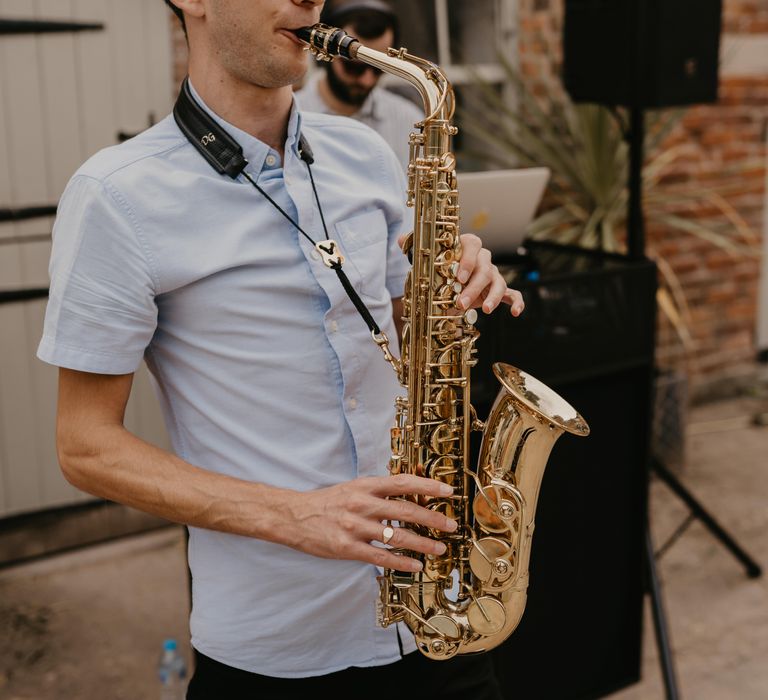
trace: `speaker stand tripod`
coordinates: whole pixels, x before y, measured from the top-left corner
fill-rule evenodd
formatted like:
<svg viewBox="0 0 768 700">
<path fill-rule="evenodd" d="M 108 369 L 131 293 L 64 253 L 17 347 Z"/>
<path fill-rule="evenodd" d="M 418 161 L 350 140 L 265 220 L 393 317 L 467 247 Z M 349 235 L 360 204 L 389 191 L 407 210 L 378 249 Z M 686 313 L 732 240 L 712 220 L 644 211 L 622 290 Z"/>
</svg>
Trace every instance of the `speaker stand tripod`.
<svg viewBox="0 0 768 700">
<path fill-rule="evenodd" d="M 644 158 L 645 114 L 642 107 L 632 106 L 630 110 L 630 122 L 628 131 L 625 135 L 629 144 L 629 170 L 628 185 L 629 193 L 627 231 L 628 236 L 627 247 L 629 257 L 639 259 L 645 257 L 645 238 L 642 199 L 642 170 Z M 679 694 L 666 615 L 657 567 L 657 554 L 654 550 L 647 513 L 646 513 L 645 532 L 646 589 L 650 598 L 656 639 L 667 700 L 678 700 Z M 666 467 L 659 459 L 651 457 L 650 468 L 688 507 L 691 515 L 685 526 L 693 519 L 698 519 L 744 566 L 749 577 L 754 579 L 762 575 L 762 569 L 724 529 L 704 507 Z"/>
<path fill-rule="evenodd" d="M 762 569 L 757 563 L 715 519 L 707 510 L 666 467 L 659 459 L 651 457 L 651 469 L 689 509 L 691 515 L 670 539 L 675 540 L 694 519 L 698 519 L 734 556 L 744 567 L 748 578 L 759 578 L 762 574 Z M 658 554 L 654 549 L 648 522 L 646 518 L 645 547 L 646 571 L 646 588 L 650 598 L 656 639 L 667 700 L 678 700 L 679 696 L 666 617 L 661 590 L 660 580 L 656 566 Z"/>
</svg>

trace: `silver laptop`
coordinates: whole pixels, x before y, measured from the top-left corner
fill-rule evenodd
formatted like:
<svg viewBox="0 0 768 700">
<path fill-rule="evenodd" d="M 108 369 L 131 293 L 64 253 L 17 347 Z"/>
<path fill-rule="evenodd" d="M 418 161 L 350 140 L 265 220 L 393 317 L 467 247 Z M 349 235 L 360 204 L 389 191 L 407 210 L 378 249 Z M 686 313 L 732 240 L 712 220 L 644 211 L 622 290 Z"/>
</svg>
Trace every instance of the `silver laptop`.
<svg viewBox="0 0 768 700">
<path fill-rule="evenodd" d="M 494 253 L 514 253 L 526 237 L 527 229 L 534 217 L 550 177 L 550 170 L 546 167 L 527 168 L 457 173 L 460 210 L 460 228 L 462 233 L 476 233 L 483 241 L 484 246 Z"/>
</svg>

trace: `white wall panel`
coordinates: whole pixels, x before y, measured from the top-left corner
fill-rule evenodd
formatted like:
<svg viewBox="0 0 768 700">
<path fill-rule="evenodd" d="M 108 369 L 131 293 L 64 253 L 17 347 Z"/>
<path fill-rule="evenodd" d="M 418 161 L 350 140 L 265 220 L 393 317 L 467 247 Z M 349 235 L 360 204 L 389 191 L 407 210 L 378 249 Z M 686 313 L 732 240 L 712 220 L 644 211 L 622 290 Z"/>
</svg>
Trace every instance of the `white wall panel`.
<svg viewBox="0 0 768 700">
<path fill-rule="evenodd" d="M 67 20 L 105 24 L 104 30 L 56 34 L 0 36 L 0 207 L 18 208 L 56 203 L 73 172 L 90 154 L 117 142 L 118 132 L 137 133 L 148 127 L 150 113 L 157 121 L 170 111 L 173 90 L 171 47 L 167 8 L 155 0 L 0 0 L 0 18 Z M 66 483 L 57 465 L 54 440 L 57 370 L 37 360 L 35 353 L 42 329 L 45 299 L 0 305 L 0 517 L 91 499 Z M 0 223 L 0 290 L 39 288 L 48 286 L 51 217 L 20 222 Z M 152 443 L 167 447 L 167 438 L 147 370 L 143 366 L 136 377 L 125 420 L 130 428 Z"/>
</svg>

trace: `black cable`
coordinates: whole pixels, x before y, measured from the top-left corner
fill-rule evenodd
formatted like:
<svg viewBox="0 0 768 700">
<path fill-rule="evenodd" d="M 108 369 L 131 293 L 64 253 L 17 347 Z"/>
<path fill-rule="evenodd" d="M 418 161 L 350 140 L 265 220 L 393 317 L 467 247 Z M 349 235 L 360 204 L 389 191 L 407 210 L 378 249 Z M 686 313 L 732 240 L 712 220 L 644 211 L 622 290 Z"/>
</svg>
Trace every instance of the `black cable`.
<svg viewBox="0 0 768 700">
<path fill-rule="evenodd" d="M 313 246 L 317 246 L 313 238 L 303 230 L 300 225 L 277 204 L 257 183 L 245 170 L 241 173 L 280 213 L 293 225 L 295 226 L 300 233 L 306 237 Z M 327 237 L 327 231 L 326 233 L 326 239 Z"/>
<path fill-rule="evenodd" d="M 343 270 L 340 261 L 329 265 L 337 275 L 348 296 L 366 323 L 370 331 L 378 336 L 381 332 L 371 313 L 354 288 Z M 317 247 L 316 241 L 307 233 L 301 227 L 276 201 L 267 194 L 244 169 L 242 175 L 300 232 L 313 246 Z M 323 211 L 310 165 L 311 156 L 306 156 L 302 151 L 302 158 L 306 163 L 315 199 L 322 223 L 326 240 L 330 240 Z"/>
</svg>

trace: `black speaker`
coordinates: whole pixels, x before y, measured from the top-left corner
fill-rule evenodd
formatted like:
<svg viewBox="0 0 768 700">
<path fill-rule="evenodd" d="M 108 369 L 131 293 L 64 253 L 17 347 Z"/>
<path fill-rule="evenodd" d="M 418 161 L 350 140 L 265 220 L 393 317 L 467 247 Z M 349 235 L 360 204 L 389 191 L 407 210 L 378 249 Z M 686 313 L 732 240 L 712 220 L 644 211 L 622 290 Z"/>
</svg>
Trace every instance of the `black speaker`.
<svg viewBox="0 0 768 700">
<path fill-rule="evenodd" d="M 566 0 L 563 37 L 563 82 L 573 101 L 630 107 L 655 108 L 715 102 L 718 96 L 718 73 L 722 7 L 722 0 Z"/>
<path fill-rule="evenodd" d="M 492 651 L 506 700 L 591 700 L 636 683 L 641 676 L 644 585 L 644 551 L 653 382 L 656 269 L 652 262 L 538 242 L 527 246 L 534 262 L 526 261 L 524 269 L 528 275 L 533 267 L 537 274 L 527 279 L 513 279 L 502 257 L 497 262 L 511 286 L 522 290 L 527 305 L 524 314 L 513 320 L 504 308 L 479 319 L 478 363 L 474 370 L 472 396 L 484 418 L 499 387 L 490 369 L 494 361 L 507 362 L 525 370 L 554 389 L 586 418 L 592 432 L 586 438 L 563 434 L 555 444 L 546 467 L 535 518 L 527 605 L 520 625 L 507 640 Z"/>
</svg>

